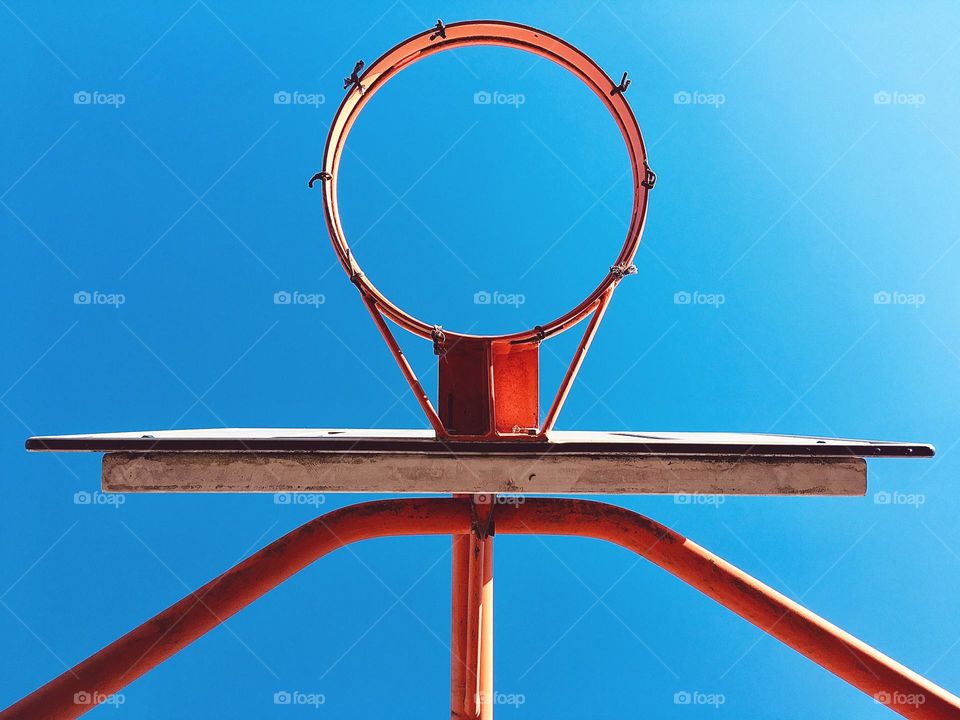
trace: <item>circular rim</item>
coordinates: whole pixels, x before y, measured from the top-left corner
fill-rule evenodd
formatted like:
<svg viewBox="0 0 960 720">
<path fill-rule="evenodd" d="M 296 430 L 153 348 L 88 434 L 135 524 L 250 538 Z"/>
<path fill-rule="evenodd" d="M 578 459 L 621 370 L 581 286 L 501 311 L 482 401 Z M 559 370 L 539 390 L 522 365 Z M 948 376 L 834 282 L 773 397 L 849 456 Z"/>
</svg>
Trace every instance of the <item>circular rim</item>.
<svg viewBox="0 0 960 720">
<path fill-rule="evenodd" d="M 617 123 L 627 147 L 633 175 L 633 206 L 625 240 L 619 255 L 602 281 L 580 304 L 552 321 L 524 331 L 495 335 L 472 335 L 443 329 L 446 339 L 468 338 L 518 342 L 535 341 L 568 329 L 584 318 L 596 307 L 604 293 L 622 279 L 624 269 L 631 265 L 640 243 L 645 221 L 649 188 L 646 184 L 648 167 L 642 135 L 633 112 L 616 83 L 589 57 L 562 39 L 532 27 L 503 21 L 466 21 L 443 26 L 444 38 L 438 34 L 439 26 L 415 35 L 400 43 L 373 62 L 349 89 L 334 118 L 327 138 L 322 166 L 324 215 L 331 240 L 341 265 L 361 291 L 371 298 L 381 312 L 406 330 L 428 339 L 433 337 L 436 327 L 413 316 L 395 305 L 370 282 L 356 261 L 345 238 L 338 210 L 338 168 L 349 132 L 363 107 L 391 77 L 419 60 L 442 51 L 476 45 L 509 47 L 535 54 L 563 67 L 587 85 L 603 102 Z"/>
</svg>

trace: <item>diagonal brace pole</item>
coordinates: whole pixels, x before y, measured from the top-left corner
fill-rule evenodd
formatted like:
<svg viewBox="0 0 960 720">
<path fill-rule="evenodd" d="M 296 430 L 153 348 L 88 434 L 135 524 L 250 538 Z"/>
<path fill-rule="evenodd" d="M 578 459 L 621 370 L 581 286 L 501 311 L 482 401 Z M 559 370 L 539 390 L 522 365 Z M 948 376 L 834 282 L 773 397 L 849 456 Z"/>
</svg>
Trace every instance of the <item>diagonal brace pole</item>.
<svg viewBox="0 0 960 720">
<path fill-rule="evenodd" d="M 960 699 L 663 525 L 625 509 L 603 503 L 567 499 L 527 498 L 523 504 L 497 506 L 496 529 L 499 534 L 554 534 L 589 537 L 614 543 L 645 557 L 849 683 L 905 717 L 920 720 L 960 720 Z M 183 648 L 315 560 L 344 545 L 370 538 L 403 535 L 449 535 L 469 537 L 475 524 L 470 502 L 459 498 L 380 500 L 342 508 L 309 522 L 276 541 L 1 713 L 0 720 L 62 720 L 78 717 L 93 706 L 74 704 L 74 694 L 85 693 L 96 698 L 108 697 Z"/>
</svg>

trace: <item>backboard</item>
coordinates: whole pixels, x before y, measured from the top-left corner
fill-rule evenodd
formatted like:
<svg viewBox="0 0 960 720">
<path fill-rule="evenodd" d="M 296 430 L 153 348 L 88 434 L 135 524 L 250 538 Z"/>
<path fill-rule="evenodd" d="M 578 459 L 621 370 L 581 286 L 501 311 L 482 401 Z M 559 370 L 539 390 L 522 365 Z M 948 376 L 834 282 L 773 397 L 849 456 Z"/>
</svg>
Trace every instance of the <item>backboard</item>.
<svg viewBox="0 0 960 720">
<path fill-rule="evenodd" d="M 866 488 L 866 457 L 931 457 L 935 452 L 931 445 L 764 434 L 653 432 L 590 432 L 552 431 L 544 440 L 472 441 L 439 438 L 430 430 L 269 429 L 208 429 L 33 437 L 25 445 L 30 451 L 82 451 L 103 453 L 102 489 L 113 492 L 312 492 L 640 494 L 864 495 Z"/>
</svg>

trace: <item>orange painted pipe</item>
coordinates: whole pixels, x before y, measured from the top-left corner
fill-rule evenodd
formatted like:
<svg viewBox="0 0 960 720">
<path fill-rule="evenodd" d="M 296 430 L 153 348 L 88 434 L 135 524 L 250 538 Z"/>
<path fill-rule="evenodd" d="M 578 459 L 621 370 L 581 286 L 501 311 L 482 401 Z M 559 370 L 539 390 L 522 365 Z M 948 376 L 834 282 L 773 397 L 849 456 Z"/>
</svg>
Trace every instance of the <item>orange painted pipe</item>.
<svg viewBox="0 0 960 720">
<path fill-rule="evenodd" d="M 465 693 L 462 704 L 465 715 L 469 718 L 476 718 L 479 714 L 479 673 L 483 586 L 484 542 L 474 535 L 470 535 L 467 610 L 467 642 L 465 658 L 466 668 L 465 678 L 466 680 Z"/>
<path fill-rule="evenodd" d="M 479 714 L 480 720 L 493 720 L 494 693 L 493 676 L 494 672 L 493 659 L 493 537 L 487 537 L 483 542 L 483 557 L 482 576 L 483 580 L 480 625 L 480 650 L 478 688 Z"/>
<path fill-rule="evenodd" d="M 613 505 L 577 500 L 528 498 L 523 505 L 497 507 L 496 527 L 497 533 L 566 535 L 590 537 L 615 543 L 648 559 L 805 656 L 905 717 L 920 720 L 946 720 L 960 718 L 960 699 L 888 657 L 684 537 L 643 516 Z"/>
<path fill-rule="evenodd" d="M 527 498 L 522 505 L 498 505 L 494 521 L 499 534 L 553 534 L 590 537 L 615 543 L 645 557 L 900 714 L 918 720 L 960 720 L 960 699 L 862 642 L 677 533 L 641 515 L 609 504 L 576 500 Z M 343 508 L 310 522 L 283 537 L 1 713 L 0 720 L 58 720 L 77 717 L 93 706 L 74 704 L 76 693 L 86 693 L 95 698 L 109 696 L 210 630 L 307 565 L 332 550 L 363 539 L 398 535 L 471 533 L 471 506 L 467 500 L 439 498 L 377 501 Z"/>
<path fill-rule="evenodd" d="M 467 605 L 469 578 L 469 561 L 471 542 L 471 535 L 454 535 L 452 551 L 451 656 L 451 720 L 466 720 L 467 716 L 463 711 L 467 690 L 466 675 L 467 629 Z"/>
<path fill-rule="evenodd" d="M 91 709 L 95 705 L 74 703 L 75 696 L 82 693 L 87 697 L 99 699 L 112 695 L 320 557 L 343 546 L 366 539 L 402 535 L 437 535 L 469 532 L 471 521 L 470 503 L 452 498 L 375 501 L 341 508 L 301 526 L 271 544 L 26 697 L 0 714 L 1 720 L 64 720 L 77 717 Z"/>
<path fill-rule="evenodd" d="M 440 437 L 446 436 L 446 432 L 442 423 L 427 394 L 402 350 L 373 301 L 367 294 L 361 293 L 364 303 L 392 354 L 407 382 L 436 434 Z"/>
<path fill-rule="evenodd" d="M 603 294 L 600 299 L 582 338 L 581 339 L 540 430 L 539 435 L 544 436 L 553 429 L 559 414 L 567 398 L 574 380 L 580 369 L 605 313 L 616 287 L 614 283 Z"/>
</svg>

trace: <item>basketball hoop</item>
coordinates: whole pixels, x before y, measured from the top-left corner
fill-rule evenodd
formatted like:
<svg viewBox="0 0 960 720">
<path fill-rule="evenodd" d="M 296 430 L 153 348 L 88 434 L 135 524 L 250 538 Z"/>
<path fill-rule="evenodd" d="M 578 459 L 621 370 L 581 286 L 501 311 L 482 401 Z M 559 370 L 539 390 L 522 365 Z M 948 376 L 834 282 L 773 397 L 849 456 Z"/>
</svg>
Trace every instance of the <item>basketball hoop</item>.
<svg viewBox="0 0 960 720">
<path fill-rule="evenodd" d="M 485 21 L 437 25 L 401 43 L 365 69 L 361 61 L 344 80 L 345 96 L 327 139 L 323 168 L 309 183 L 322 182 L 326 220 L 339 260 L 356 287 L 435 430 L 230 428 L 30 437 L 25 446 L 31 451 L 82 451 L 103 453 L 101 488 L 109 492 L 275 492 L 275 502 L 314 492 L 449 493 L 454 497 L 381 500 L 337 509 L 288 533 L 0 713 L 0 720 L 69 719 L 90 710 L 323 555 L 364 539 L 418 535 L 451 535 L 450 720 L 492 720 L 494 707 L 493 556 L 495 536 L 508 534 L 581 536 L 615 543 L 646 558 L 891 709 L 914 720 L 960 720 L 960 699 L 686 538 L 650 519 L 614 505 L 562 498 L 527 498 L 532 494 L 681 494 L 677 499 L 722 495 L 866 495 L 868 457 L 933 457 L 935 448 L 925 444 L 742 433 L 612 432 L 551 432 L 553 424 L 616 287 L 632 268 L 643 228 L 648 193 L 657 179 L 648 166 L 639 127 L 623 96 L 630 83 L 625 72 L 616 85 L 593 61 L 559 38 L 519 24 Z M 347 246 L 337 209 L 337 172 L 346 137 L 360 110 L 392 75 L 429 54 L 470 45 L 499 45 L 532 52 L 567 68 L 598 95 L 615 118 L 627 144 L 634 176 L 634 202 L 629 228 L 620 254 L 595 290 L 577 306 L 550 323 L 508 335 L 470 335 L 448 331 L 419 320 L 390 302 L 364 275 Z M 591 318 L 543 424 L 538 422 L 538 344 L 587 318 Z M 439 413 L 434 409 L 388 326 L 387 320 L 432 343 L 439 358 Z M 496 493 L 520 494 L 524 502 L 502 503 Z M 91 704 L 77 702 L 79 694 L 93 699 Z"/>
<path fill-rule="evenodd" d="M 625 276 L 636 272 L 633 261 L 640 243 L 646 215 L 648 195 L 657 176 L 650 170 L 640 129 L 624 94 L 630 83 L 625 72 L 618 85 L 592 59 L 568 43 L 548 33 L 518 24 L 494 21 L 471 21 L 438 26 L 406 39 L 365 68 L 361 61 L 344 83 L 347 93 L 334 118 L 326 143 L 322 169 L 310 182 L 322 181 L 325 219 L 339 261 L 359 292 L 435 431 L 441 437 L 488 439 L 545 438 L 554 423 L 616 287 Z M 385 84 L 401 70 L 430 55 L 472 45 L 502 46 L 529 52 L 549 60 L 568 70 L 594 92 L 615 119 L 626 144 L 633 176 L 633 204 L 624 245 L 594 290 L 578 305 L 553 320 L 519 332 L 499 335 L 473 335 L 451 331 L 413 316 L 389 300 L 363 272 L 347 242 L 338 210 L 338 170 L 346 140 L 359 113 Z M 593 314 L 543 424 L 539 420 L 539 343 L 577 324 Z M 416 335 L 432 341 L 439 360 L 439 412 L 435 410 L 383 318 Z"/>
</svg>

